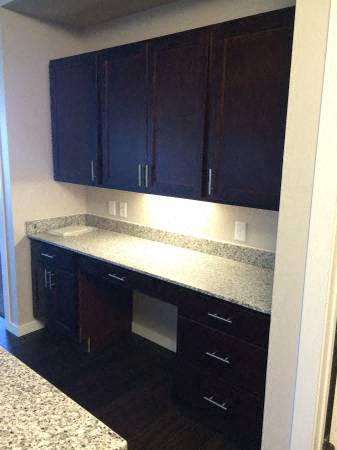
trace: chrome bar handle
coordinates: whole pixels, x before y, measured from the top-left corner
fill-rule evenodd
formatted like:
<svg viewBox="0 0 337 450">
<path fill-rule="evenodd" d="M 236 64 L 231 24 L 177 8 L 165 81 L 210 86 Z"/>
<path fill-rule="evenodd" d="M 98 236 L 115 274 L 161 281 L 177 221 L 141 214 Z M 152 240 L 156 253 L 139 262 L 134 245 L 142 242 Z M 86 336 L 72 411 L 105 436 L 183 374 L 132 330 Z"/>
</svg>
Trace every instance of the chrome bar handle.
<svg viewBox="0 0 337 450">
<path fill-rule="evenodd" d="M 145 187 L 148 188 L 149 174 L 149 167 L 147 163 L 145 166 Z"/>
<path fill-rule="evenodd" d="M 41 257 L 42 256 L 49 259 L 53 259 L 54 257 L 54 255 L 52 255 L 45 253 L 41 253 Z"/>
<path fill-rule="evenodd" d="M 226 318 L 220 316 L 216 313 L 212 314 L 214 313 L 208 313 L 208 316 L 213 318 L 227 323 L 228 324 L 232 324 L 233 322 L 231 318 L 230 317 Z"/>
<path fill-rule="evenodd" d="M 94 160 L 91 160 L 91 181 L 94 182 L 95 180 L 95 171 Z"/>
<path fill-rule="evenodd" d="M 55 287 L 55 283 L 52 282 L 52 278 L 55 274 L 51 272 L 49 272 L 49 289 L 53 289 L 51 288 Z"/>
<path fill-rule="evenodd" d="M 228 409 L 226 403 L 223 403 L 221 404 L 215 401 L 213 396 L 209 397 L 204 396 L 203 399 L 208 402 L 217 407 L 225 411 L 229 410 Z"/>
<path fill-rule="evenodd" d="M 48 274 L 46 268 L 44 270 L 44 286 L 47 290 L 48 288 Z"/>
<path fill-rule="evenodd" d="M 142 187 L 142 165 L 140 164 L 138 164 L 138 186 L 141 187 Z"/>
<path fill-rule="evenodd" d="M 210 357 L 220 361 L 226 364 L 230 365 L 231 363 L 230 358 L 228 356 L 224 358 L 220 357 L 221 356 L 216 355 L 216 352 L 206 352 L 205 354 Z"/>
<path fill-rule="evenodd" d="M 114 274 L 110 274 L 110 273 L 107 275 L 111 278 L 121 282 L 125 282 L 125 277 L 120 277 Z"/>
<path fill-rule="evenodd" d="M 212 194 L 212 186 L 213 170 L 210 168 L 209 167 L 208 174 L 208 196 L 211 196 Z"/>
</svg>

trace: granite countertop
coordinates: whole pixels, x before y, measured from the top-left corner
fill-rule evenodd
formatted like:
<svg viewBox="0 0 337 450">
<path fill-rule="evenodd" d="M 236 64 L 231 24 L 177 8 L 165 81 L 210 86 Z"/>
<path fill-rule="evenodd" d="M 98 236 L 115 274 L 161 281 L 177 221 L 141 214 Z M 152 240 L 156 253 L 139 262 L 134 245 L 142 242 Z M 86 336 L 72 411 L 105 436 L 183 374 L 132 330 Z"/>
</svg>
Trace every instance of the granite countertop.
<svg viewBox="0 0 337 450">
<path fill-rule="evenodd" d="M 107 427 L 93 416 L 16 358 L 0 347 L 0 437 L 0 449 L 27 450 L 31 449 L 56 450 L 75 450 L 79 449 L 94 450 L 127 450 L 127 442 Z"/>
<path fill-rule="evenodd" d="M 52 235 L 47 232 L 28 235 L 31 239 L 43 241 L 85 255 L 89 256 L 168 281 L 212 296 L 238 304 L 263 313 L 270 314 L 271 309 L 273 278 L 273 270 L 239 262 L 229 259 L 179 247 L 106 230 L 97 229 L 89 233 L 75 237 L 61 237 Z"/>
</svg>

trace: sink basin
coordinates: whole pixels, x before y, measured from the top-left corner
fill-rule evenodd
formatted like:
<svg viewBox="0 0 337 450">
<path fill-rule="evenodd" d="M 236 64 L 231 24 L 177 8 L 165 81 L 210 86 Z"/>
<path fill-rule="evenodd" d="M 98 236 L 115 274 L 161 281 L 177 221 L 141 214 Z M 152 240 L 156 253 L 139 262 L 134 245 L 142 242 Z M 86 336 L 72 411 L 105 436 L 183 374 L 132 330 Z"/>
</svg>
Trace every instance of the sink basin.
<svg viewBox="0 0 337 450">
<path fill-rule="evenodd" d="M 47 233 L 54 235 L 64 237 L 68 237 L 73 236 L 73 237 L 82 235 L 93 231 L 97 228 L 93 227 L 84 225 L 71 225 L 73 226 L 68 226 L 61 228 L 51 230 Z"/>
</svg>

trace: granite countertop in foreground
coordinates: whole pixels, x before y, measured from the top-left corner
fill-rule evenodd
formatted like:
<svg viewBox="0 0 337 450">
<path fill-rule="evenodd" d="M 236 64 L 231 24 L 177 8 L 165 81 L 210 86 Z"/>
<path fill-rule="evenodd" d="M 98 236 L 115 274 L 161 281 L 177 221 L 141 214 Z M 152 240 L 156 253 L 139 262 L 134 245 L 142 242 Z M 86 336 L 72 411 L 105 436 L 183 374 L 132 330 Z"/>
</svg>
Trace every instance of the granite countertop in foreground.
<svg viewBox="0 0 337 450">
<path fill-rule="evenodd" d="M 27 450 L 31 449 L 56 450 L 75 450 L 79 449 L 94 450 L 127 450 L 127 442 L 107 427 L 93 416 L 16 358 L 0 347 L 0 449 Z"/>
<path fill-rule="evenodd" d="M 207 254 L 192 250 L 102 229 L 97 229 L 89 233 L 75 237 L 61 237 L 52 235 L 47 232 L 28 235 L 31 239 L 43 241 L 67 249 L 149 275 L 228 301 L 238 304 L 263 313 L 270 314 L 271 309 L 273 278 L 273 269 L 267 269 L 221 257 Z"/>
</svg>

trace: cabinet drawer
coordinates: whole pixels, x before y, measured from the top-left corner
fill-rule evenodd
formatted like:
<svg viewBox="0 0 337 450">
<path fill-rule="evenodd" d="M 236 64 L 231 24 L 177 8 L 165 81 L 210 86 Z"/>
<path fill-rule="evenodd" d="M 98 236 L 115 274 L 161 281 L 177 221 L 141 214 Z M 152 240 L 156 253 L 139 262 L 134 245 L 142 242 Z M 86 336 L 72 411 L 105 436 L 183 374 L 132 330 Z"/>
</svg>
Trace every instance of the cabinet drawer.
<svg viewBox="0 0 337 450">
<path fill-rule="evenodd" d="M 177 351 L 179 360 L 188 361 L 214 377 L 218 379 L 230 381 L 235 380 L 235 384 L 240 385 L 248 391 L 254 392 L 262 397 L 264 396 L 267 355 L 265 350 L 218 331 L 209 328 L 205 326 L 180 317 L 178 323 L 178 346 Z"/>
<path fill-rule="evenodd" d="M 253 395 L 248 394 L 242 390 L 234 388 L 231 384 L 219 383 L 215 382 L 212 378 L 197 370 L 192 366 L 188 364 L 181 364 L 176 371 L 174 385 L 174 395 L 175 399 L 190 407 L 197 409 L 201 413 L 202 417 L 216 428 L 222 431 L 232 432 L 236 435 L 240 435 L 244 441 L 248 440 L 252 441 L 252 445 L 249 449 L 255 448 L 254 443 L 258 447 L 261 438 L 263 414 L 263 402 Z"/>
<path fill-rule="evenodd" d="M 152 278 L 138 273 L 134 271 L 122 268 L 113 264 L 86 257 L 79 257 L 78 263 L 80 271 L 94 276 L 110 282 L 115 285 L 135 290 L 151 295 L 153 291 L 153 282 Z"/>
<path fill-rule="evenodd" d="M 250 310 L 223 300 L 218 300 L 212 297 L 199 294 L 192 291 L 185 290 L 184 295 L 179 295 L 179 312 L 181 316 L 201 323 L 230 335 L 232 335 L 263 348 L 267 348 L 268 343 L 270 319 L 268 315 Z"/>
<path fill-rule="evenodd" d="M 31 247 L 32 255 L 36 261 L 41 261 L 47 264 L 51 271 L 56 269 L 63 270 L 67 272 L 74 273 L 76 268 L 75 254 L 70 251 L 63 249 L 53 245 L 41 242 L 35 241 L 31 241 Z"/>
</svg>

